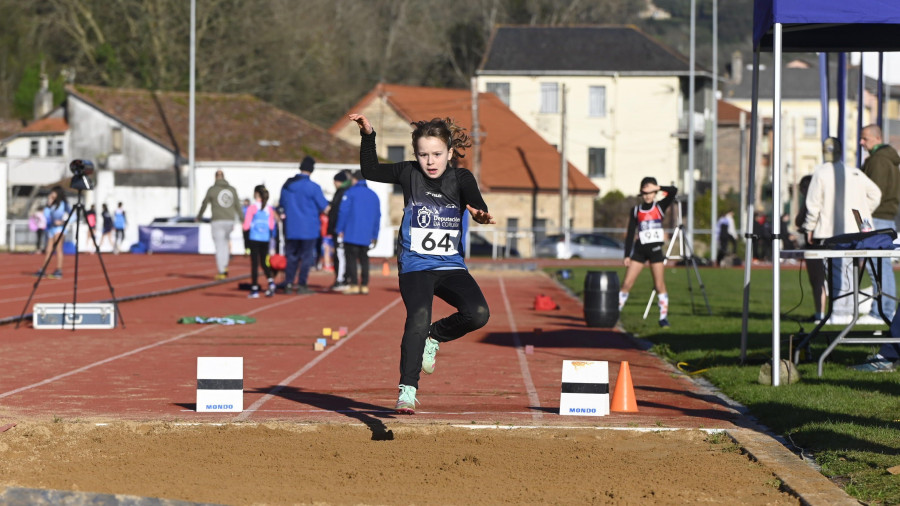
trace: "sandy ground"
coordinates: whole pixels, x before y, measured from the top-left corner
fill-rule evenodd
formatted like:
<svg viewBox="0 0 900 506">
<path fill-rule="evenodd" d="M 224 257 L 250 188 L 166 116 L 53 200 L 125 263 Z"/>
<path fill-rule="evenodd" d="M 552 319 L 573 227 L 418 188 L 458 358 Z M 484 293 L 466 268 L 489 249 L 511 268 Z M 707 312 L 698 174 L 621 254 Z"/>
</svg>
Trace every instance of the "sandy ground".
<svg viewBox="0 0 900 506">
<path fill-rule="evenodd" d="M 696 431 L 650 432 L 554 428 L 496 429 L 398 423 L 374 429 L 361 426 L 285 423 L 200 425 L 153 422 L 112 422 L 106 425 L 58 420 L 47 422 L 23 422 L 0 434 L 0 491 L 9 486 L 97 492 L 227 504 L 635 504 L 731 503 L 754 504 L 799 504 L 798 499 L 779 490 L 779 481 L 767 470 L 747 457 L 727 436 Z"/>
</svg>

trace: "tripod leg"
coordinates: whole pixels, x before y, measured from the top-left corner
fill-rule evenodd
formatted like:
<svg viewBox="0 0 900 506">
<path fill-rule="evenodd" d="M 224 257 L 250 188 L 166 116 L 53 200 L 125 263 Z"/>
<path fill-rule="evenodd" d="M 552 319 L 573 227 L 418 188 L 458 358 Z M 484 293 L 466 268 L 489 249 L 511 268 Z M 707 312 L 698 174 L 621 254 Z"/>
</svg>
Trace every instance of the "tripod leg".
<svg viewBox="0 0 900 506">
<path fill-rule="evenodd" d="M 692 247 L 689 243 L 685 242 L 686 247 L 687 247 L 690 254 L 690 259 L 691 265 L 695 275 L 700 289 L 704 299 L 707 310 L 708 315 L 712 315 L 711 309 L 704 285 L 699 272 L 696 262 Z M 693 297 L 692 299 L 692 315 L 693 313 Z"/>
<path fill-rule="evenodd" d="M 116 313 L 119 320 L 122 324 L 122 327 L 125 328 L 125 323 L 118 305 L 113 286 L 109 278 L 98 242 L 97 241 L 93 228 L 88 227 L 90 237 L 94 246 L 96 254 L 101 266 L 107 285 L 109 289 Z"/>
<path fill-rule="evenodd" d="M 691 315 L 695 314 L 695 307 L 693 290 L 693 286 L 689 270 L 687 263 L 693 264 L 693 258 L 692 254 L 689 254 L 685 267 L 685 271 L 687 280 L 688 291 L 691 304 Z"/>
<path fill-rule="evenodd" d="M 47 256 L 43 265 L 38 274 L 38 278 L 35 282 L 32 290 L 25 304 L 18 320 L 17 320 L 15 328 L 18 329 L 21 322 L 40 283 L 43 278 L 50 261 L 57 252 L 58 243 L 65 237 L 65 230 L 72 215 L 72 213 L 70 213 L 62 227 L 62 232 L 59 233 L 53 244 L 50 255 Z"/>
<path fill-rule="evenodd" d="M 674 231 L 668 247 L 662 264 L 665 266 L 671 256 L 672 250 L 682 233 L 681 226 L 678 226 Z M 642 319 L 646 319 L 649 313 L 651 307 L 657 294 L 655 286 L 648 301 Z"/>
<path fill-rule="evenodd" d="M 77 204 L 74 207 L 72 214 L 75 214 L 75 242 L 76 242 L 74 263 L 73 282 L 73 303 L 72 310 L 73 314 L 72 325 L 72 331 L 76 330 L 77 298 L 79 263 L 79 258 L 80 254 L 79 247 L 80 223 L 85 212 L 82 202 L 82 196 L 81 191 L 79 191 Z"/>
</svg>

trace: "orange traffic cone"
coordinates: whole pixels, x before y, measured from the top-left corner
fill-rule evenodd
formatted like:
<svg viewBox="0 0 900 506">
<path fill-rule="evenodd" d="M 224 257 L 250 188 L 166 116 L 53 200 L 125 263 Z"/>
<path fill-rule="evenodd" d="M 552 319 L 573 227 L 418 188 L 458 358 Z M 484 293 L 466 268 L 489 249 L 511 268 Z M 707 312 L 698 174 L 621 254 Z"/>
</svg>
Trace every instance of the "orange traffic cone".
<svg viewBox="0 0 900 506">
<path fill-rule="evenodd" d="M 615 412 L 639 412 L 636 403 L 629 365 L 628 361 L 623 361 L 621 364 L 615 388 L 611 402 L 610 411 Z"/>
<path fill-rule="evenodd" d="M 384 261 L 382 269 L 382 275 L 385 276 L 389 276 L 390 274 L 390 266 L 388 262 Z"/>
</svg>

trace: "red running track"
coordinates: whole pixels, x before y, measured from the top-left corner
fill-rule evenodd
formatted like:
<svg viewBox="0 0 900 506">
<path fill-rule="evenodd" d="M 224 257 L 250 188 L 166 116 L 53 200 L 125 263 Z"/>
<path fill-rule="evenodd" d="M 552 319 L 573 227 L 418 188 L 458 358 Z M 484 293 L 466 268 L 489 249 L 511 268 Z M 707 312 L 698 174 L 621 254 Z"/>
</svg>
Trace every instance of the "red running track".
<svg viewBox="0 0 900 506">
<path fill-rule="evenodd" d="M 323 291 L 333 280 L 329 273 L 313 273 L 309 283 L 321 291 L 311 295 L 277 295 L 272 298 L 248 299 L 235 280 L 212 285 L 213 260 L 210 256 L 122 255 L 104 257 L 118 297 L 206 284 L 203 288 L 158 297 L 137 299 L 119 305 L 127 325 L 113 330 L 35 330 L 28 323 L 15 330 L 11 324 L 0 327 L 0 417 L 13 419 L 68 418 L 195 421 L 280 420 L 319 422 L 361 421 L 375 428 L 385 421 L 514 424 L 731 428 L 741 417 L 710 394 L 654 356 L 639 349 L 637 342 L 623 333 L 584 326 L 581 302 L 569 297 L 551 278 L 539 272 L 472 270 L 492 309 L 488 326 L 440 348 L 436 373 L 420 380 L 418 414 L 411 416 L 393 414 L 399 376 L 399 348 L 405 312 L 397 287 L 396 270 L 386 277 L 373 265 L 370 295 L 349 296 Z M 615 413 L 605 417 L 558 416 L 562 360 L 609 360 L 611 390 L 621 361 L 629 361 L 639 413 Z M 195 413 L 197 356 L 240 356 L 244 358 L 244 411 L 240 413 Z M 35 257 L 6 254 L 0 303 L 0 316 L 18 315 L 32 287 Z M 79 279 L 79 301 L 100 300 L 110 297 L 98 265 L 90 256 L 82 255 Z M 233 326 L 177 324 L 181 316 L 221 316 L 240 313 L 258 319 L 254 324 Z M 72 297 L 70 277 L 40 282 L 40 302 L 65 302 Z M 348 326 L 349 334 L 339 341 L 329 341 L 325 352 L 312 350 L 324 327 Z M 537 293 L 549 294 L 563 307 L 556 312 L 534 312 L 531 306 Z M 248 272 L 246 258 L 234 258 L 231 269 L 233 275 Z M 435 318 L 449 314 L 450 307 L 435 299 Z M 534 354 L 525 354 L 527 344 L 534 345 Z"/>
</svg>

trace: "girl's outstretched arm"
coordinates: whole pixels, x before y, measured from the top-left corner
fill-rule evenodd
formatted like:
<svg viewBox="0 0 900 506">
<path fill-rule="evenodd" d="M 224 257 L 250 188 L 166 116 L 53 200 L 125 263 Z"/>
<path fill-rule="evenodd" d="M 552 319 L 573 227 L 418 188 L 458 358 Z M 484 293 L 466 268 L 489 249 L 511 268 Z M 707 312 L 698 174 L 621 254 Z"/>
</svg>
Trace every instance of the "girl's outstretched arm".
<svg viewBox="0 0 900 506">
<path fill-rule="evenodd" d="M 496 224 L 496 222 L 491 214 L 486 211 L 479 210 L 474 208 L 470 205 L 466 205 L 467 209 L 475 222 L 483 225 L 486 224 Z"/>
<path fill-rule="evenodd" d="M 363 177 L 367 180 L 392 184 L 398 183 L 398 176 L 402 166 L 402 162 L 398 164 L 380 164 L 378 159 L 375 140 L 376 135 L 371 124 L 365 116 L 360 114 L 349 114 L 349 119 L 357 124 L 360 130 L 361 137 L 360 150 L 360 167 Z"/>
</svg>

